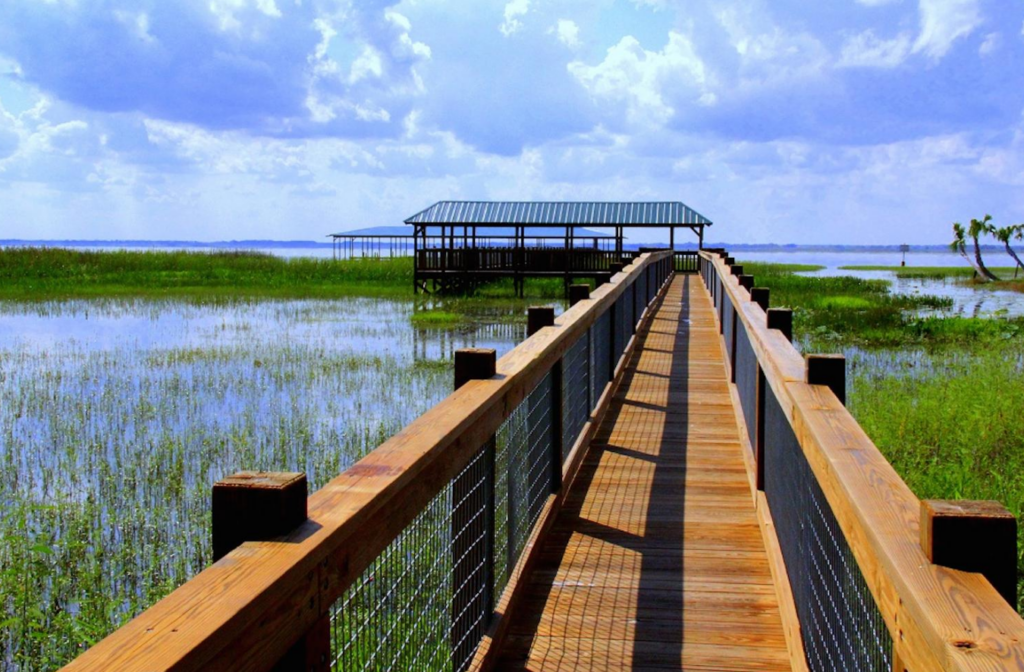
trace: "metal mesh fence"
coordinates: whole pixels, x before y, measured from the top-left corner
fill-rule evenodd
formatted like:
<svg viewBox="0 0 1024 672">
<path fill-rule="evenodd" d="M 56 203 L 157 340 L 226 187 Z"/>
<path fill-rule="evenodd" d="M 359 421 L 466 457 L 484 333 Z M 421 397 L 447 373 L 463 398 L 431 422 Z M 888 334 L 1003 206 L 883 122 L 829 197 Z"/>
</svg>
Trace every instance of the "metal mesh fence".
<svg viewBox="0 0 1024 672">
<path fill-rule="evenodd" d="M 756 426 L 758 371 L 758 362 L 745 326 L 738 319 L 736 324 L 735 381 L 738 393 L 751 448 L 756 451 Z"/>
<path fill-rule="evenodd" d="M 635 282 L 637 302 L 641 306 L 646 306 L 648 302 L 645 299 L 647 295 L 647 280 L 646 273 L 641 273 Z M 639 320 L 639 316 L 642 312 L 642 310 L 637 310 L 637 317 Z"/>
<path fill-rule="evenodd" d="M 507 584 L 511 572 L 520 556 L 546 496 L 551 491 L 552 455 L 552 377 L 550 371 L 531 393 L 516 408 L 500 427 L 496 436 L 496 496 L 495 561 L 496 593 L 500 593 Z"/>
<path fill-rule="evenodd" d="M 765 490 L 792 588 L 809 666 L 814 671 L 891 671 L 892 641 L 884 620 L 804 454 L 771 388 L 765 387 Z"/>
<path fill-rule="evenodd" d="M 452 521 L 455 507 L 453 483 L 449 483 L 374 561 L 334 605 L 332 616 L 332 632 L 333 670 L 416 670 L 453 670 L 452 613 L 453 597 L 458 587 L 454 586 Z M 481 450 L 460 476 L 471 474 L 479 476 L 486 464 L 485 451 Z M 486 539 L 481 535 L 473 539 L 461 538 L 469 553 L 481 551 Z M 481 486 L 463 494 L 468 498 L 483 500 L 483 478 L 479 479 Z M 485 570 L 480 564 L 470 578 L 479 579 Z"/>
<path fill-rule="evenodd" d="M 595 404 L 610 379 L 610 362 L 612 354 L 611 311 L 607 309 L 597 320 L 592 328 L 592 345 L 594 366 L 593 370 L 594 390 L 594 397 Z"/>
<path fill-rule="evenodd" d="M 589 331 L 580 337 L 569 349 L 563 357 L 563 377 L 562 396 L 563 422 L 562 461 L 564 462 L 588 420 L 592 404 L 590 392 L 590 362 Z"/>
<path fill-rule="evenodd" d="M 729 363 L 731 375 L 735 364 L 734 353 L 735 342 L 734 340 L 735 320 L 734 309 L 730 299 L 726 298 L 723 301 L 722 318 L 723 316 L 722 332 L 726 350 L 727 359 Z"/>
<path fill-rule="evenodd" d="M 623 347 L 628 344 L 630 338 L 635 331 L 636 322 L 634 310 L 634 303 L 633 287 L 628 287 L 621 296 L 620 303 L 623 307 L 621 314 L 621 321 L 624 338 L 623 339 Z"/>
</svg>

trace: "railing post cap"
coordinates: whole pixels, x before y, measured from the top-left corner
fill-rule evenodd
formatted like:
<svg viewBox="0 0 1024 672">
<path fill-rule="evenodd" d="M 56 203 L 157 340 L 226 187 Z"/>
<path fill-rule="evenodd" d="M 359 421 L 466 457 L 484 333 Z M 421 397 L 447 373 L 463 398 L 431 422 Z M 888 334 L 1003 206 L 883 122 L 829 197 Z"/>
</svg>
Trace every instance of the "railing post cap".
<svg viewBox="0 0 1024 672">
<path fill-rule="evenodd" d="M 982 573 L 993 587 L 1011 606 L 1016 607 L 1017 597 L 1017 522 L 1015 516 L 999 502 L 990 500 L 921 500 L 919 528 L 922 551 L 930 562 L 957 570 Z"/>
<path fill-rule="evenodd" d="M 307 517 L 308 486 L 305 474 L 296 472 L 269 472 L 241 471 L 215 483 L 212 490 L 212 535 L 213 557 L 215 562 L 244 542 L 264 540 L 287 534 L 305 521 Z"/>
<path fill-rule="evenodd" d="M 296 481 L 305 480 L 306 476 L 301 472 L 273 472 L 251 471 L 240 471 L 221 479 L 214 484 L 215 488 L 277 489 L 287 488 Z"/>
<path fill-rule="evenodd" d="M 454 388 L 457 389 L 470 380 L 485 379 L 493 377 L 496 372 L 496 350 L 492 348 L 463 348 L 455 351 L 454 368 Z"/>
<path fill-rule="evenodd" d="M 555 315 L 555 310 L 553 306 L 530 306 L 527 311 L 527 335 L 531 336 L 542 328 L 554 325 Z"/>
</svg>

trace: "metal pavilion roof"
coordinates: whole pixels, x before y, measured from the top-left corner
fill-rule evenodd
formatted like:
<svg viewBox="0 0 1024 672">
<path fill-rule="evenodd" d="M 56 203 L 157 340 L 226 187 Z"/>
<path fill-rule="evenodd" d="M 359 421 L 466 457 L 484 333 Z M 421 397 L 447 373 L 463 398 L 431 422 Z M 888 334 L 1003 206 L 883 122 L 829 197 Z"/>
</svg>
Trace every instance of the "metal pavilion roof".
<svg viewBox="0 0 1024 672">
<path fill-rule="evenodd" d="M 605 226 L 710 226 L 712 222 L 681 202 L 524 202 L 470 201 L 441 201 L 405 220 L 405 224 L 445 224 L 487 226 L 510 225 L 582 225 Z"/>
</svg>

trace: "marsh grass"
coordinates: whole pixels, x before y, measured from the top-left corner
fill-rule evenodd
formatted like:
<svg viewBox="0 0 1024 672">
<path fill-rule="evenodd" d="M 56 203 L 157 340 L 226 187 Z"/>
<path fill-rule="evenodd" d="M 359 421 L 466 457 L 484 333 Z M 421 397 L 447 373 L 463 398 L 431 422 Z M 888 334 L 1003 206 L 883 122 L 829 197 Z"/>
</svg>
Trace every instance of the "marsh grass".
<svg viewBox="0 0 1024 672">
<path fill-rule="evenodd" d="M 792 276 L 776 268 L 750 264 L 757 279 L 771 288 L 772 305 L 788 305 L 794 309 L 796 343 L 804 352 L 843 351 L 848 359 L 848 406 L 861 425 L 919 498 L 999 500 L 1018 517 L 1024 512 L 1024 433 L 1020 428 L 1020 415 L 1024 405 L 1024 320 L 934 315 L 923 317 L 915 313 L 922 308 L 942 307 L 944 302 L 928 296 L 889 296 L 886 281 Z M 1019 611 L 1024 612 L 1024 525 L 1018 541 Z"/>
<path fill-rule="evenodd" d="M 897 277 L 903 279 L 926 280 L 956 280 L 964 284 L 975 285 L 982 287 L 1009 289 L 1024 291 L 1024 277 L 1019 270 L 1012 267 L 999 267 L 989 268 L 1002 279 L 993 283 L 987 283 L 975 278 L 976 274 L 973 268 L 957 266 L 953 267 L 911 267 L 864 265 L 847 265 L 838 267 L 842 270 L 867 271 L 883 271 L 892 272 Z"/>
<path fill-rule="evenodd" d="M 302 298 L 348 296 L 390 296 L 412 293 L 412 258 L 337 260 L 299 257 L 283 258 L 256 252 L 130 251 L 85 251 L 56 248 L 17 247 L 0 249 L 0 300 L 29 300 L 126 296 L 145 297 L 188 297 L 196 299 L 244 297 Z"/>
<path fill-rule="evenodd" d="M 218 479 L 240 469 L 304 471 L 313 491 L 447 395 L 451 387 L 451 351 L 484 342 L 505 351 L 522 337 L 523 325 L 487 301 L 458 303 L 468 322 L 451 331 L 442 326 L 422 332 L 409 324 L 414 303 L 367 298 L 301 301 L 233 300 L 226 305 L 149 299 L 82 300 L 45 303 L 0 303 L 0 319 L 24 325 L 25 337 L 0 334 L 0 538 L 0 669 L 15 670 L 55 669 L 201 570 L 210 562 L 210 487 Z M 488 332 L 492 315 L 506 318 Z M 520 311 L 519 303 L 505 306 L 506 313 Z"/>
</svg>

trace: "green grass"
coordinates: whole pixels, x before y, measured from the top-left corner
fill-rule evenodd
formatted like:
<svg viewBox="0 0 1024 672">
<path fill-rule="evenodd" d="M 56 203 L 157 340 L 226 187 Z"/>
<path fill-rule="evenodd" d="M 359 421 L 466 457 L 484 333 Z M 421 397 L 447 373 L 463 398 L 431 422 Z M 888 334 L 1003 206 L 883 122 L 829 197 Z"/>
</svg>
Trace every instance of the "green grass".
<svg viewBox="0 0 1024 672">
<path fill-rule="evenodd" d="M 794 311 L 794 339 L 803 351 L 842 351 L 847 354 L 849 373 L 848 405 L 854 416 L 918 497 L 942 499 L 983 499 L 1000 501 L 1019 517 L 1024 511 L 1024 432 L 1020 432 L 1020 414 L 1024 404 L 1024 319 L 970 318 L 940 315 L 922 316 L 916 312 L 923 308 L 941 307 L 946 302 L 928 296 L 889 296 L 887 281 L 824 277 L 801 277 L 772 265 L 744 264 L 759 285 L 770 286 L 772 306 L 790 306 Z M 1020 527 L 1018 545 L 1019 611 L 1024 612 L 1024 526 Z"/>
<path fill-rule="evenodd" d="M 821 351 L 849 345 L 879 347 L 924 342 L 960 342 L 980 335 L 969 328 L 953 324 L 957 318 L 938 318 L 952 321 L 936 327 L 935 318 L 920 317 L 919 312 L 951 307 L 952 299 L 920 295 L 893 295 L 889 293 L 890 282 L 883 280 L 870 280 L 844 276 L 800 276 L 782 265 L 744 262 L 744 271 L 755 276 L 755 286 L 769 287 L 771 306 L 792 308 L 794 315 L 794 331 L 807 351 Z M 1011 329 L 1015 334 L 1018 325 L 1014 324 Z"/>
<path fill-rule="evenodd" d="M 973 279 L 975 275 L 974 269 L 968 266 L 932 267 L 911 267 L 868 265 L 848 265 L 840 266 L 840 270 L 867 271 L 885 271 L 894 273 L 896 277 L 903 279 L 915 279 L 938 280 L 949 279 L 969 281 Z M 1014 267 L 996 267 L 990 269 L 1002 279 L 995 286 L 1007 286 L 1012 289 L 1024 289 L 1024 277 L 1018 271 L 1018 278 L 1014 278 Z M 985 285 L 979 281 L 979 285 Z"/>
<path fill-rule="evenodd" d="M 874 366 L 861 367 L 853 372 L 849 397 L 850 411 L 918 497 L 925 499 L 971 499 L 999 501 L 1019 518 L 1024 511 L 1024 435 L 1020 430 L 1020 415 L 1024 405 L 1021 362 L 1024 355 L 1020 337 L 999 347 L 974 347 L 965 352 L 945 349 L 925 355 L 913 368 L 924 367 L 925 373 L 911 375 L 886 369 L 885 359 L 896 362 L 901 352 L 881 353 Z M 1024 614 L 1024 526 L 1018 532 L 1018 611 Z"/>
<path fill-rule="evenodd" d="M 244 297 L 287 298 L 329 298 L 339 296 L 393 296 L 412 293 L 412 258 L 335 260 L 310 258 L 282 258 L 267 254 L 243 252 L 131 251 L 78 251 L 55 248 L 8 248 L 0 250 L 0 300 L 37 300 L 109 297 L 188 297 L 202 299 Z"/>
<path fill-rule="evenodd" d="M 465 322 L 466 318 L 463 314 L 459 313 L 440 310 L 426 310 L 413 313 L 410 317 L 410 321 L 414 326 L 423 327 L 450 327 L 459 325 Z"/>
</svg>

